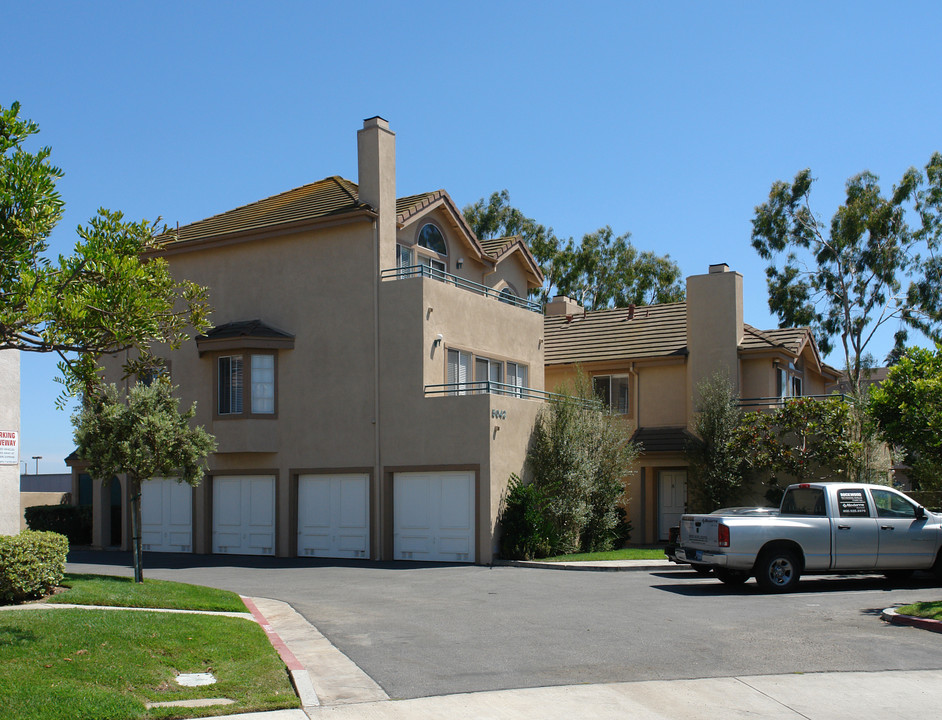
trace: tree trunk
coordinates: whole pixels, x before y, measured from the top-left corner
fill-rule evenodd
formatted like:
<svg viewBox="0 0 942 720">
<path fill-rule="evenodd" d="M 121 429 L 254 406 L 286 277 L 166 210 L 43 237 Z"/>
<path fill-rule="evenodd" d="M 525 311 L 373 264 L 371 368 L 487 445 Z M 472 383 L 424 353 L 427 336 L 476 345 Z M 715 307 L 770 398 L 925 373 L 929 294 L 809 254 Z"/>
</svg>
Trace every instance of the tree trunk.
<svg viewBox="0 0 942 720">
<path fill-rule="evenodd" d="M 142 550 L 141 536 L 142 532 L 141 503 L 141 483 L 139 479 L 129 477 L 129 483 L 131 506 L 132 544 L 132 553 L 134 573 L 134 579 L 136 583 L 143 583 Z"/>
</svg>

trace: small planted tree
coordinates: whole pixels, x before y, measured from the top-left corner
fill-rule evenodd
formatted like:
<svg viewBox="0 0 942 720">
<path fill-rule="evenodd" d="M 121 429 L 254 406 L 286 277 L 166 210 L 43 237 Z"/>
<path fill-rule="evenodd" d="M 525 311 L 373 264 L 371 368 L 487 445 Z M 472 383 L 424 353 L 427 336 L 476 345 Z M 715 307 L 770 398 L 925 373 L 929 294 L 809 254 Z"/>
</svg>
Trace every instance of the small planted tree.
<svg viewBox="0 0 942 720">
<path fill-rule="evenodd" d="M 186 412 L 180 412 L 173 388 L 168 379 L 160 377 L 149 385 L 138 384 L 129 391 L 125 400 L 114 385 L 105 386 L 101 394 L 87 400 L 85 407 L 73 417 L 78 456 L 87 462 L 89 475 L 103 481 L 123 472 L 128 478 L 131 504 L 132 548 L 135 582 L 143 583 L 141 536 L 141 483 L 155 477 L 175 477 L 196 487 L 203 477 L 205 459 L 216 447 L 215 439 L 201 427 L 192 427 L 190 423 L 196 412 L 195 402 Z"/>
<path fill-rule="evenodd" d="M 688 442 L 687 453 L 689 462 L 688 495 L 691 512 L 709 512 L 731 504 L 744 485 L 749 470 L 741 444 L 737 440 L 742 417 L 737 396 L 727 376 L 718 373 L 698 385 L 694 429 L 696 437 Z"/>
<path fill-rule="evenodd" d="M 532 476 L 531 482 L 526 485 L 514 478 L 504 499 L 500 523 L 505 537 L 501 546 L 507 554 L 557 555 L 580 551 L 589 552 L 611 549 L 622 521 L 619 510 L 625 499 L 624 479 L 629 473 L 640 449 L 630 439 L 630 429 L 624 421 L 604 408 L 595 396 L 588 378 L 580 374 L 574 386 L 562 389 L 563 394 L 545 405 L 538 418 L 527 460 Z"/>
</svg>

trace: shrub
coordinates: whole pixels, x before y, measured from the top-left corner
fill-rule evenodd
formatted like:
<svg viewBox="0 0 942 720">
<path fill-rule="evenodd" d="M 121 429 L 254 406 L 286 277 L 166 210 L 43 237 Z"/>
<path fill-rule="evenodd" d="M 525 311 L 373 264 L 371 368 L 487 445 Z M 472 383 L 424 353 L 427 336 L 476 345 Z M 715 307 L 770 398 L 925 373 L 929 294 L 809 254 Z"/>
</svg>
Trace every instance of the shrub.
<svg viewBox="0 0 942 720">
<path fill-rule="evenodd" d="M 63 577 L 69 544 L 66 537 L 55 533 L 26 530 L 15 536 L 0 536 L 0 604 L 15 604 L 47 594 L 60 583 Z"/>
<path fill-rule="evenodd" d="M 502 502 L 499 522 L 501 529 L 500 549 L 501 555 L 504 559 L 526 560 L 548 556 L 556 543 L 553 538 L 555 534 L 553 526 L 544 513 L 547 501 L 541 488 L 532 483 L 525 485 L 517 475 L 512 475 Z"/>
<path fill-rule="evenodd" d="M 80 507 L 61 505 L 28 506 L 25 511 L 25 519 L 30 530 L 52 532 L 67 536 L 70 545 L 87 545 L 91 543 L 92 535 L 92 508 L 88 506 Z"/>
</svg>

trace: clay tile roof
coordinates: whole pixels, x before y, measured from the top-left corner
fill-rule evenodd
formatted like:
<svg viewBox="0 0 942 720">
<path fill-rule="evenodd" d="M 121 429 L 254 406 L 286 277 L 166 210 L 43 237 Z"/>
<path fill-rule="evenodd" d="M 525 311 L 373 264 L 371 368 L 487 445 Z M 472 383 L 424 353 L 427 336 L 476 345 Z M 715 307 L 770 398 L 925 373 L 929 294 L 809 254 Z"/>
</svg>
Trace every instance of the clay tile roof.
<svg viewBox="0 0 942 720">
<path fill-rule="evenodd" d="M 193 241 L 249 231 L 267 229 L 281 225 L 307 221 L 350 212 L 367 208 L 358 200 L 358 188 L 356 184 L 337 176 L 332 176 L 187 225 L 169 233 L 168 243 Z"/>
<path fill-rule="evenodd" d="M 644 452 L 685 452 L 689 442 L 696 438 L 683 427 L 665 427 L 651 428 L 641 427 L 632 435 L 632 440 L 641 444 Z"/>
<path fill-rule="evenodd" d="M 481 240 L 481 244 L 485 252 L 492 257 L 496 259 L 512 248 L 514 244 L 521 239 L 517 236 L 504 237 Z"/>
<path fill-rule="evenodd" d="M 409 196 L 397 199 L 396 207 L 397 217 L 397 223 L 401 225 L 410 217 L 441 198 L 446 195 L 445 190 L 437 190 L 432 192 Z"/>
<path fill-rule="evenodd" d="M 210 329 L 206 334 L 197 337 L 213 340 L 218 340 L 239 337 L 266 338 L 276 338 L 293 339 L 294 335 L 273 327 L 258 319 L 253 320 L 230 322 Z"/>
<path fill-rule="evenodd" d="M 741 349 L 748 350 L 765 349 L 773 347 L 781 347 L 794 354 L 798 353 L 810 332 L 808 327 L 791 328 L 783 328 L 761 331 L 747 324 L 744 327 L 744 337 L 741 345 Z"/>
<path fill-rule="evenodd" d="M 633 318 L 628 320 L 629 310 L 622 308 L 601 310 L 572 316 L 569 322 L 565 316 L 544 317 L 545 364 L 559 364 L 686 355 L 686 305 L 682 302 L 639 307 L 635 309 Z"/>
</svg>

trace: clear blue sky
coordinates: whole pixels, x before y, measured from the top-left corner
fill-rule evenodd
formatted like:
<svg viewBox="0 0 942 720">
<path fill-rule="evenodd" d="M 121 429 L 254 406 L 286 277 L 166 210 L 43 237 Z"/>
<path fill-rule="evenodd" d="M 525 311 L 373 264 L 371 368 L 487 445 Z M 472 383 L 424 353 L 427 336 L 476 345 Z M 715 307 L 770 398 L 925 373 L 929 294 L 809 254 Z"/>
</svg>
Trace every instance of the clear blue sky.
<svg viewBox="0 0 942 720">
<path fill-rule="evenodd" d="M 686 275 L 705 272 L 710 263 L 725 262 L 745 276 L 746 322 L 764 329 L 777 326 L 768 309 L 762 262 L 749 245 L 752 209 L 767 198 L 771 183 L 811 166 L 817 179 L 814 209 L 829 220 L 848 177 L 869 168 L 888 190 L 909 166 L 922 166 L 942 144 L 942 69 L 938 41 L 942 9 L 940 2 L 646 2 L 104 2 L 0 2 L 2 22 L 0 105 L 19 100 L 66 175 L 59 185 L 68 209 L 53 237 L 53 251 L 66 252 L 75 241 L 74 228 L 104 206 L 132 216 L 184 224 L 336 173 L 356 181 L 356 131 L 367 117 L 383 115 L 397 134 L 398 195 L 445 188 L 460 207 L 506 187 L 513 204 L 565 238 L 610 225 L 618 233 L 630 231 L 636 247 L 671 254 Z M 72 449 L 69 413 L 56 410 L 53 359 L 23 355 L 21 458 L 41 455 L 40 472 L 65 472 L 62 460 Z M 889 336 L 873 353 L 881 360 L 891 344 Z"/>
</svg>

